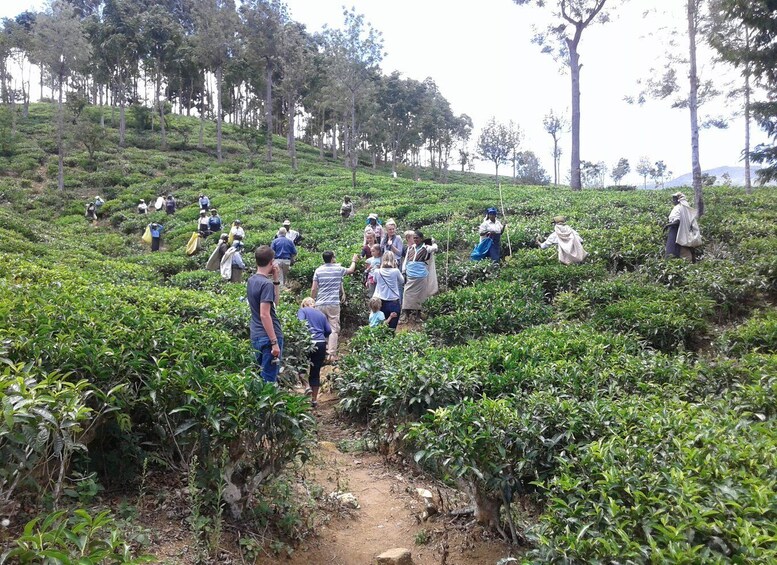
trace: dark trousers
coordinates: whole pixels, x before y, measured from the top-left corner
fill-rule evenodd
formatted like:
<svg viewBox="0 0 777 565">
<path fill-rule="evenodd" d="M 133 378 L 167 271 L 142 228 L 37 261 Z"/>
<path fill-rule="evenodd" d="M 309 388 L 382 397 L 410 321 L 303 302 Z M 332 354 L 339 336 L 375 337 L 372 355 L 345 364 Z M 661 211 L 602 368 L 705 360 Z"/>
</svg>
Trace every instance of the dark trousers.
<svg viewBox="0 0 777 565">
<path fill-rule="evenodd" d="M 159 251 L 160 247 L 160 237 L 152 237 L 151 250 L 152 251 Z"/>
<path fill-rule="evenodd" d="M 320 387 L 320 372 L 325 360 L 327 342 L 315 342 L 316 349 L 309 353 L 310 366 L 309 377 L 309 387 Z"/>
<path fill-rule="evenodd" d="M 381 300 L 381 312 L 383 312 L 385 316 L 386 320 L 388 320 L 391 313 L 394 312 L 398 315 L 395 318 L 387 322 L 389 327 L 395 331 L 399 321 L 399 315 L 401 311 L 401 305 L 400 300 L 386 301 L 388 300 Z"/>
</svg>

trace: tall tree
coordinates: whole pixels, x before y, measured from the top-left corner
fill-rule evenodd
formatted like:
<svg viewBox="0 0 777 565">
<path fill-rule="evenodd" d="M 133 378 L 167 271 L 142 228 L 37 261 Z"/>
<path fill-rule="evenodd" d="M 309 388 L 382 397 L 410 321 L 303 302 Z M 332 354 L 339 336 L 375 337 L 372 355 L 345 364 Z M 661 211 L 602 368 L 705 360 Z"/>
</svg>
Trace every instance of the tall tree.
<svg viewBox="0 0 777 565">
<path fill-rule="evenodd" d="M 663 72 L 657 74 L 646 81 L 646 89 L 639 95 L 639 102 L 643 104 L 647 96 L 662 99 L 671 99 L 673 108 L 688 109 L 690 121 L 692 184 L 694 189 L 695 205 L 700 215 L 704 214 L 704 207 L 700 159 L 699 136 L 700 126 L 709 127 L 726 127 L 726 122 L 717 118 L 711 118 L 700 121 L 699 110 L 704 103 L 717 96 L 719 92 L 712 79 L 701 80 L 697 60 L 699 44 L 702 38 L 702 31 L 709 23 L 707 4 L 708 0 L 685 0 L 685 17 L 683 30 L 670 30 L 674 35 L 684 35 L 687 49 L 678 53 L 672 52 L 672 46 L 676 44 L 676 39 L 671 36 L 667 42 L 670 48 L 665 57 Z M 688 80 L 688 87 L 684 89 L 677 77 L 687 74 Z"/>
<path fill-rule="evenodd" d="M 49 10 L 38 17 L 35 24 L 36 45 L 39 51 L 39 58 L 44 67 L 54 80 L 58 90 L 57 119 L 58 175 L 58 190 L 64 190 L 64 120 L 63 93 L 70 75 L 88 60 L 91 48 L 85 35 L 81 22 L 73 8 L 63 0 L 55 0 L 51 5 Z"/>
<path fill-rule="evenodd" d="M 647 177 L 651 174 L 652 166 L 649 159 L 643 156 L 640 159 L 635 169 L 638 174 L 643 177 L 643 189 L 646 188 L 646 181 Z"/>
<path fill-rule="evenodd" d="M 630 165 L 628 159 L 624 158 L 620 158 L 616 165 L 612 167 L 611 176 L 615 184 L 618 185 L 621 181 L 630 171 Z"/>
<path fill-rule="evenodd" d="M 543 186 L 548 184 L 550 180 L 549 176 L 537 157 L 532 151 L 526 150 L 517 153 L 517 183 L 525 185 L 536 185 Z"/>
<path fill-rule="evenodd" d="M 561 151 L 560 152 L 559 141 L 560 133 L 566 130 L 567 126 L 566 119 L 562 116 L 555 114 L 552 109 L 543 119 L 543 126 L 546 132 L 552 136 L 553 142 L 554 176 L 554 185 L 558 185 L 559 173 L 559 166 Z"/>
<path fill-rule="evenodd" d="M 246 54 L 250 67 L 262 77 L 265 90 L 264 104 L 265 120 L 267 130 L 266 147 L 268 161 L 272 160 L 273 108 L 273 92 L 276 78 L 281 72 L 283 50 L 289 60 L 295 56 L 289 49 L 291 39 L 284 40 L 289 18 L 286 6 L 280 0 L 253 0 L 241 6 L 241 13 L 245 24 Z M 293 33 L 289 27 L 288 32 Z"/>
<path fill-rule="evenodd" d="M 179 23 L 174 19 L 166 8 L 158 4 L 154 4 L 144 12 L 141 18 L 142 34 L 145 49 L 154 77 L 154 104 L 159 116 L 162 149 L 166 149 L 166 123 L 164 105 L 161 96 L 163 73 L 169 70 L 177 52 L 181 44 L 183 31 Z"/>
<path fill-rule="evenodd" d="M 217 134 L 217 161 L 222 162 L 222 125 L 223 119 L 222 104 L 224 69 L 232 56 L 237 45 L 237 37 L 238 19 L 234 0 L 201 0 L 195 4 L 196 37 L 197 51 L 199 57 L 207 69 L 214 73 L 216 80 L 216 112 Z"/>
<path fill-rule="evenodd" d="M 771 144 L 760 144 L 749 154 L 754 162 L 768 164 L 757 172 L 759 182 L 768 182 L 777 179 L 777 101 L 777 36 L 777 28 L 774 17 L 775 9 L 774 0 L 726 0 L 721 7 L 727 17 L 738 20 L 751 31 L 749 44 L 742 48 L 734 50 L 728 58 L 740 67 L 749 65 L 753 76 L 759 85 L 766 90 L 766 100 L 754 102 L 752 106 L 755 119 L 771 139 Z"/>
<path fill-rule="evenodd" d="M 743 97 L 743 111 L 745 126 L 745 137 L 743 155 L 745 174 L 745 189 L 749 195 L 752 191 L 750 148 L 753 85 L 752 81 L 753 75 L 751 58 L 753 29 L 744 21 L 742 7 L 738 3 L 727 0 L 711 0 L 710 13 L 712 24 L 709 29 L 708 41 L 718 53 L 722 59 L 739 67 L 741 71 L 743 82 L 741 89 L 737 89 L 731 94 Z M 747 8 L 751 7 L 748 2 Z"/>
<path fill-rule="evenodd" d="M 493 116 L 482 130 L 478 139 L 477 145 L 479 154 L 485 159 L 495 164 L 495 179 L 498 184 L 498 170 L 500 165 L 507 163 L 512 151 L 512 141 L 509 129 L 504 124 L 498 123 Z"/>
<path fill-rule="evenodd" d="M 288 21 L 284 27 L 284 32 L 281 36 L 280 57 L 282 73 L 279 87 L 285 99 L 287 112 L 287 147 L 293 170 L 297 170 L 295 127 L 295 121 L 297 110 L 313 68 L 313 52 L 315 48 L 311 38 L 305 31 L 304 26 L 296 22 Z"/>
<path fill-rule="evenodd" d="M 356 187 L 356 169 L 358 162 L 358 141 L 360 124 L 357 120 L 357 108 L 366 98 L 371 86 L 370 80 L 384 56 L 382 34 L 365 21 L 363 15 L 358 14 L 352 9 L 343 11 L 345 29 L 339 30 L 324 29 L 327 49 L 330 55 L 330 70 L 331 80 L 337 88 L 342 89 L 348 100 L 349 121 L 345 131 L 347 162 L 352 172 L 352 185 Z"/>
<path fill-rule="evenodd" d="M 106 0 L 102 15 L 103 20 L 98 32 L 92 36 L 100 59 L 105 65 L 108 74 L 111 78 L 113 94 L 112 102 L 118 99 L 120 113 L 119 142 L 122 147 L 125 143 L 126 125 L 126 104 L 132 97 L 131 81 L 137 76 L 139 63 L 141 56 L 141 38 L 139 33 L 141 14 L 140 6 L 134 0 Z"/>
<path fill-rule="evenodd" d="M 511 154 L 510 158 L 513 168 L 513 184 L 517 184 L 517 172 L 519 156 L 519 152 L 518 150 L 521 144 L 522 136 L 522 132 L 520 126 L 511 120 L 507 124 L 508 131 L 510 136 L 511 150 Z"/>
<path fill-rule="evenodd" d="M 550 51 L 565 59 L 571 75 L 571 105 L 572 109 L 571 124 L 572 139 L 571 150 L 571 190 L 581 190 L 580 157 L 580 123 L 581 119 L 580 96 L 580 56 L 578 50 L 583 31 L 596 22 L 603 23 L 609 21 L 609 14 L 604 10 L 607 0 L 556 0 L 547 3 L 552 5 L 554 19 L 557 23 L 548 27 L 546 31 L 534 39 L 541 44 L 545 44 L 550 37 L 557 40 L 557 49 Z M 523 5 L 535 2 L 539 6 L 546 6 L 546 0 L 514 0 L 515 4 Z"/>
</svg>

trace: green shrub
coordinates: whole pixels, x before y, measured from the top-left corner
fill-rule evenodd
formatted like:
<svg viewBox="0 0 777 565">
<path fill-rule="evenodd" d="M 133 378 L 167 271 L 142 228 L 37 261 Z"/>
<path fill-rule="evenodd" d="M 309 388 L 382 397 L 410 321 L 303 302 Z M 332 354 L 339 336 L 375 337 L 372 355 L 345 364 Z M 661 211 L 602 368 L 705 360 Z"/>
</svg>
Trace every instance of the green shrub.
<svg viewBox="0 0 777 565">
<path fill-rule="evenodd" d="M 548 484 L 548 505 L 533 536 L 538 547 L 530 553 L 530 560 L 537 563 L 600 562 L 717 562 L 765 563 L 777 559 L 774 531 L 777 510 L 771 502 L 776 497 L 774 471 L 777 461 L 773 426 L 768 423 L 744 423 L 719 404 L 704 407 L 661 398 L 626 408 L 635 420 L 633 425 L 581 447 L 574 453 L 560 458 L 560 473 Z"/>
<path fill-rule="evenodd" d="M 150 563 L 157 560 L 149 556 L 135 556 L 129 540 L 125 538 L 108 510 L 104 510 L 93 516 L 86 510 L 76 509 L 70 515 L 62 510 L 51 513 L 42 518 L 36 518 L 27 523 L 21 535 L 13 541 L 13 546 L 0 556 L 0 561 L 26 564 L 45 563 L 60 563 L 64 565 L 72 565 L 84 563 L 105 563 L 128 564 Z"/>
<path fill-rule="evenodd" d="M 737 356 L 748 352 L 777 353 L 777 311 L 771 309 L 758 313 L 736 328 L 726 331 L 718 341 L 718 345 L 726 354 Z"/>
</svg>

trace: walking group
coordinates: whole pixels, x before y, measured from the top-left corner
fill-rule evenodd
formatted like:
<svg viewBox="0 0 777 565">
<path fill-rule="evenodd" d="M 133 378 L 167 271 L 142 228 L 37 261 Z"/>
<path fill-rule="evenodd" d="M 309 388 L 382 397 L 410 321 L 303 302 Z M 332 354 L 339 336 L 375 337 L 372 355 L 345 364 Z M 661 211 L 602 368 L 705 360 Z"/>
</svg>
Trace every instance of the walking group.
<svg viewBox="0 0 777 565">
<path fill-rule="evenodd" d="M 418 230 L 408 230 L 399 235 L 396 222 L 392 217 L 382 222 L 377 214 L 369 213 L 362 235 L 361 254 L 354 253 L 347 267 L 337 263 L 334 251 L 328 250 L 322 253 L 323 262 L 313 273 L 310 295 L 301 300 L 297 318 L 306 322 L 313 343 L 309 358 L 308 388 L 314 408 L 318 401 L 321 369 L 326 363 L 338 361 L 341 307 L 345 299 L 344 279 L 356 272 L 360 257 L 366 260 L 362 280 L 370 310 L 367 322 L 371 327 L 385 324 L 394 331 L 400 323 L 420 321 L 423 302 L 439 290 L 435 260 L 439 245 Z M 284 340 L 282 328 L 276 311 L 282 287 L 288 286 L 290 271 L 298 253 L 297 247 L 304 237 L 285 220 L 268 244 L 258 246 L 254 252 L 256 271 L 247 281 L 247 300 L 251 308 L 250 337 L 263 382 L 276 383 L 280 371 Z M 696 210 L 691 207 L 683 193 L 672 194 L 674 205 L 664 228 L 667 232 L 666 255 L 693 261 L 693 248 L 701 244 Z M 243 258 L 245 231 L 239 218 L 232 223 L 228 232 L 222 233 L 206 264 L 206 269 L 220 272 L 223 279 L 240 283 L 247 268 Z M 544 240 L 537 238 L 536 243 L 543 250 L 556 244 L 559 262 L 567 265 L 581 263 L 587 256 L 581 236 L 567 224 L 564 215 L 552 218 L 553 230 Z M 501 261 L 502 235 L 507 232 L 507 223 L 497 219 L 498 209 L 489 207 L 478 229 L 480 240 L 470 256 L 474 260 Z M 187 249 L 190 254 L 200 249 L 201 241 L 222 229 L 222 220 L 205 195 L 199 195 L 200 210 L 197 228 Z M 158 250 L 163 225 L 151 222 L 142 238 L 151 244 L 152 251 Z M 353 204 L 347 196 L 340 208 L 341 219 L 347 220 L 354 216 Z M 170 195 L 161 201 L 169 215 L 175 212 L 175 199 Z M 96 203 L 91 203 L 92 211 L 87 207 L 87 218 L 96 217 Z M 147 207 L 142 200 L 137 212 L 147 214 Z"/>
</svg>

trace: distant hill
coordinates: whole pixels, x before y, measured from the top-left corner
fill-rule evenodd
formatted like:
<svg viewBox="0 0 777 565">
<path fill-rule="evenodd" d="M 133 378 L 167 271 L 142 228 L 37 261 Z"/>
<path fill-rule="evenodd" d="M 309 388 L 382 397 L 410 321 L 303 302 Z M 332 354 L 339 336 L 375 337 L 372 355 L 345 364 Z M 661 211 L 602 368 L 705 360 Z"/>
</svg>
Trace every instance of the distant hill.
<svg viewBox="0 0 777 565">
<path fill-rule="evenodd" d="M 722 184 L 722 178 L 725 173 L 729 174 L 732 186 L 744 186 L 745 182 L 745 171 L 744 167 L 732 167 L 724 166 L 702 171 L 703 174 L 710 174 L 716 177 L 716 185 Z M 668 182 L 663 185 L 667 188 L 671 188 L 683 186 L 692 186 L 692 173 L 687 173 Z M 752 182 L 756 185 L 756 172 L 760 167 L 751 167 Z"/>
</svg>

